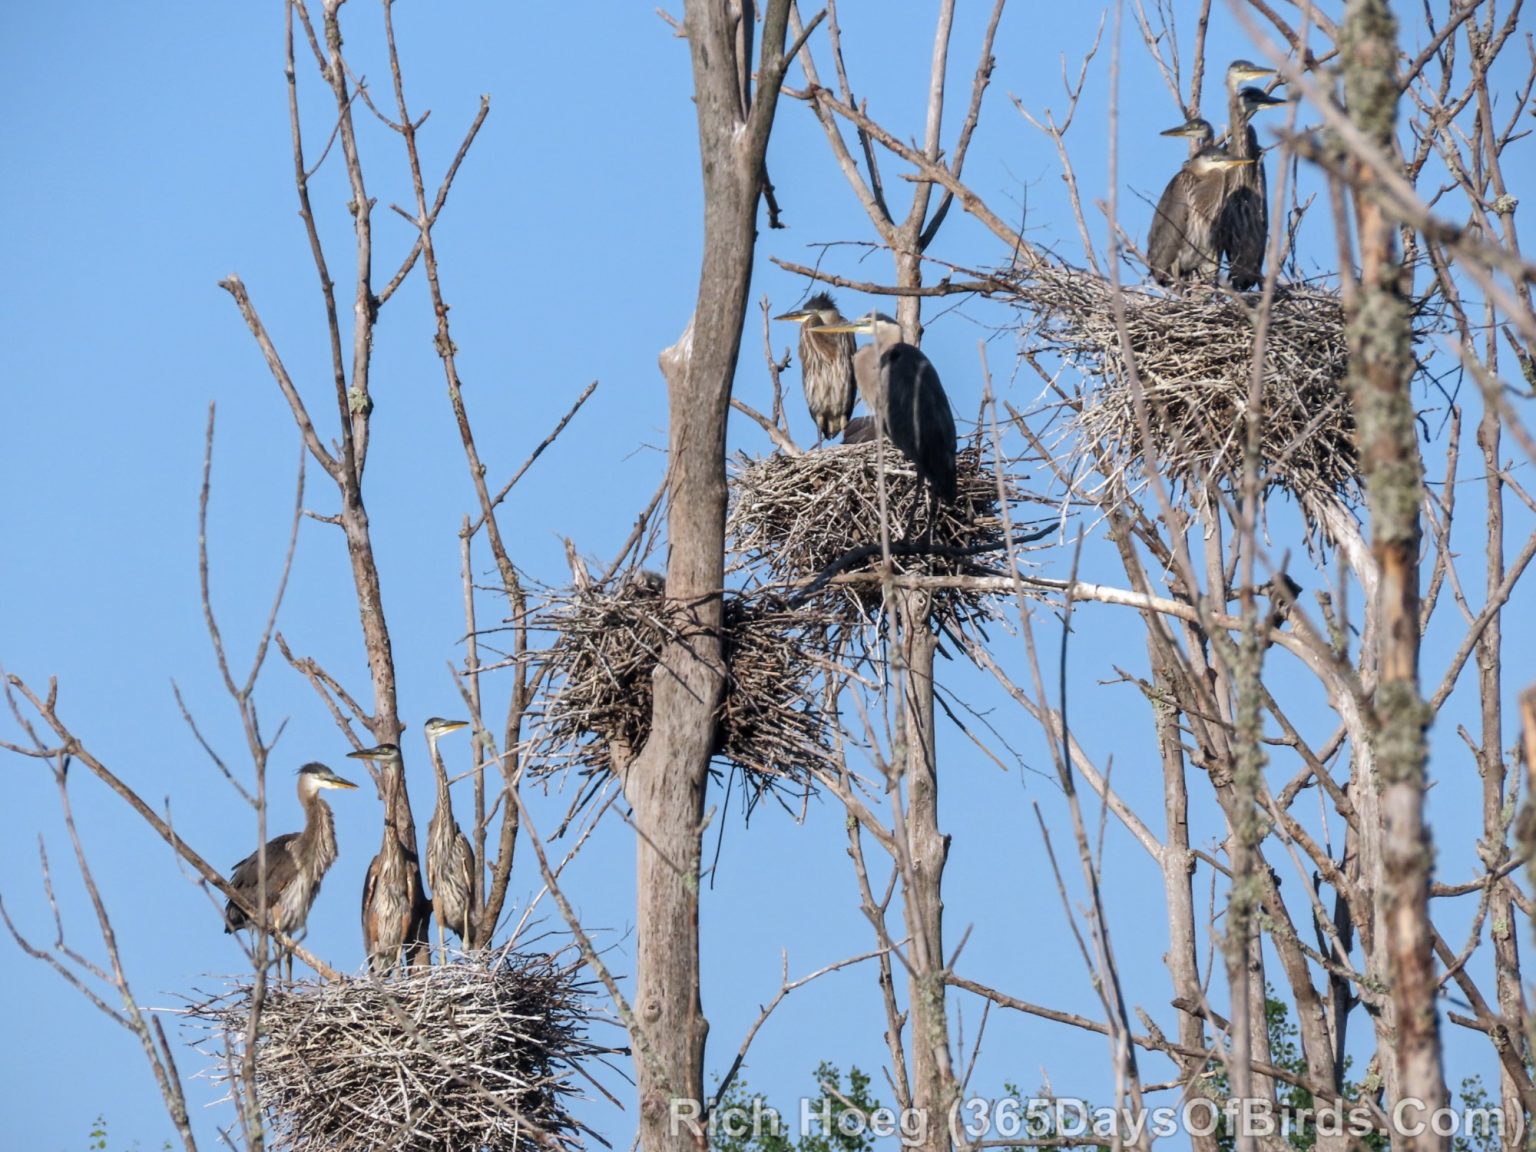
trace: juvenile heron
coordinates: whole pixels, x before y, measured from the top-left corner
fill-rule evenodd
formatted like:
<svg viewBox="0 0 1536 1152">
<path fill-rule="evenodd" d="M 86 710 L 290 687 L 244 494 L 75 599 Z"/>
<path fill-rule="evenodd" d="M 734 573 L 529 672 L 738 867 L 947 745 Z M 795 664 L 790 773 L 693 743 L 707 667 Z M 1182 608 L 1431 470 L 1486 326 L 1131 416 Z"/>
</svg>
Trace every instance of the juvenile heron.
<svg viewBox="0 0 1536 1152">
<path fill-rule="evenodd" d="M 362 897 L 362 927 L 365 951 L 372 973 L 385 975 L 400 966 L 402 952 L 412 955 L 425 937 L 418 938 L 418 928 L 423 919 L 422 909 L 426 903 L 415 868 L 411 867 L 398 831 L 397 817 L 404 789 L 402 756 L 398 745 L 390 743 L 348 753 L 348 757 L 375 761 L 379 766 L 378 782 L 386 810 L 381 848 L 368 867 Z"/>
<path fill-rule="evenodd" d="M 829 439 L 845 429 L 856 400 L 853 361 L 856 340 L 846 331 L 828 331 L 825 326 L 841 324 L 844 320 L 829 292 L 820 292 L 809 299 L 802 308 L 774 317 L 799 323 L 801 327 L 798 347 L 803 386 L 808 407 L 822 440 Z"/>
<path fill-rule="evenodd" d="M 354 789 L 358 786 L 331 771 L 326 765 L 311 761 L 298 771 L 297 792 L 306 819 L 302 832 L 284 834 L 269 840 L 265 848 L 265 908 L 271 927 L 292 938 L 302 932 L 308 914 L 318 894 L 323 876 L 338 856 L 333 813 L 320 794 L 325 789 Z M 262 884 L 261 853 L 257 851 L 239 862 L 233 868 L 229 885 L 253 907 L 260 905 Z M 226 933 L 254 926 L 245 909 L 232 899 L 225 907 Z M 292 955 L 290 949 L 278 946 L 279 964 L 286 957 L 289 980 L 292 976 Z"/>
<path fill-rule="evenodd" d="M 859 349 L 853 359 L 857 389 L 889 439 L 913 465 L 918 477 L 940 501 L 954 502 L 957 491 L 956 452 L 956 428 L 949 402 L 933 363 L 918 348 L 902 341 L 900 325 L 885 313 L 872 312 L 856 321 L 824 326 L 819 331 L 870 334 L 873 343 Z"/>
<path fill-rule="evenodd" d="M 437 786 L 436 806 L 428 826 L 426 869 L 438 930 L 439 952 L 445 956 L 444 930 L 452 931 L 458 936 L 464 949 L 471 950 L 475 947 L 473 919 L 478 902 L 477 870 L 470 842 L 454 818 L 447 775 L 436 742 L 441 736 L 468 727 L 468 722 L 434 717 L 426 721 L 424 729 L 435 771 Z"/>
<path fill-rule="evenodd" d="M 1217 244 L 1227 264 L 1230 282 L 1235 290 L 1248 291 L 1263 282 L 1263 261 L 1268 235 L 1267 184 L 1261 150 L 1251 121 L 1256 111 L 1286 103 L 1284 99 L 1268 95 L 1262 89 L 1250 86 L 1252 81 L 1273 75 L 1273 70 L 1240 59 L 1230 65 L 1225 76 L 1229 95 L 1229 152 L 1234 157 L 1252 161 L 1250 168 L 1240 169 L 1230 187 L 1217 226 Z"/>
<path fill-rule="evenodd" d="M 1185 162 L 1166 187 L 1156 207 L 1148 238 L 1147 253 L 1149 267 L 1158 283 L 1168 286 L 1189 277 L 1206 282 L 1214 280 L 1219 267 L 1217 233 L 1218 221 L 1224 209 L 1231 180 L 1229 172 L 1252 164 L 1250 160 L 1235 158 L 1210 143 L 1214 134 L 1210 124 L 1202 119 L 1192 119 L 1177 127 L 1164 131 L 1161 135 L 1186 137 L 1203 143 L 1199 150 Z"/>
<path fill-rule="evenodd" d="M 844 430 L 842 437 L 842 443 L 846 445 L 874 442 L 878 434 L 878 424 L 875 416 L 868 415 L 851 418 Z"/>
</svg>

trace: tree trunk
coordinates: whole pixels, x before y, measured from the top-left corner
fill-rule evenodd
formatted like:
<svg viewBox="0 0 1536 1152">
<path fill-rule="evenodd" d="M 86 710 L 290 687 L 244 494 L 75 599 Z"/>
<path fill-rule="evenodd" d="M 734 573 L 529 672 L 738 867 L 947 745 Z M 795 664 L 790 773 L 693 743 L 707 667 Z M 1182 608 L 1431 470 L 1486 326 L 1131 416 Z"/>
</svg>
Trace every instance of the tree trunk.
<svg viewBox="0 0 1536 1152">
<path fill-rule="evenodd" d="M 1414 369 L 1409 318 L 1397 245 L 1398 223 L 1371 192 L 1378 179 L 1365 162 L 1355 161 L 1352 177 L 1362 273 L 1349 315 L 1350 383 L 1371 519 L 1372 552 L 1380 573 L 1376 605 L 1379 678 L 1372 718 L 1375 779 L 1365 783 L 1379 795 L 1380 821 L 1366 832 L 1380 837 L 1381 890 L 1378 897 L 1377 945 L 1385 950 L 1396 1029 L 1394 1043 L 1399 1099 L 1420 1101 L 1424 1110 L 1404 1116 L 1410 1125 L 1445 1104 L 1428 903 L 1432 850 L 1424 815 L 1427 710 L 1417 683 L 1420 630 L 1419 561 L 1423 475 L 1410 387 Z M 1341 43 L 1347 108 L 1368 139 L 1390 157 L 1398 153 L 1395 135 L 1398 97 L 1396 23 L 1386 0 L 1348 0 Z M 1441 1150 L 1447 1144 L 1426 1127 L 1419 1135 L 1403 1134 L 1404 1147 Z"/>
<path fill-rule="evenodd" d="M 1164 959 L 1169 970 L 1176 999 L 1187 1007 L 1178 1014 L 1178 1043 L 1188 1050 L 1205 1048 L 1204 1020 L 1198 1013 L 1202 1000 L 1192 880 L 1196 863 L 1190 849 L 1187 781 L 1183 748 L 1178 727 L 1179 714 L 1173 703 L 1176 686 L 1166 667 L 1167 657 L 1160 642 L 1149 637 L 1148 649 L 1156 695 L 1154 720 L 1163 771 L 1166 831 L 1161 863 L 1169 928 L 1169 950 Z M 1206 1062 L 1191 1060 L 1180 1063 L 1188 1097 L 1207 1096 L 1203 1079 Z M 1215 1152 L 1218 1143 L 1214 1134 L 1189 1134 L 1191 1152 Z"/>
<path fill-rule="evenodd" d="M 900 769 L 907 790 L 906 845 L 910 876 L 905 887 L 903 907 L 909 939 L 909 999 L 912 1015 L 912 1076 L 913 1108 L 928 1119 L 921 1148 L 934 1152 L 950 1148 L 947 1122 L 959 1093 L 948 1044 L 945 961 L 942 928 L 943 914 L 942 884 L 949 839 L 939 829 L 933 670 L 936 645 L 930 622 L 930 596 L 922 592 L 908 590 L 897 593 L 904 675 L 897 678 L 902 687 Z"/>
<path fill-rule="evenodd" d="M 764 21 L 759 93 L 754 100 L 745 78 L 751 73 L 752 5 L 732 5 L 720 0 L 688 0 L 684 23 L 692 62 L 704 188 L 704 249 L 696 306 L 680 341 L 660 356 L 670 399 L 667 601 L 677 617 L 678 639 L 663 649 L 654 678 L 653 710 L 648 741 L 623 776 L 637 831 L 637 961 L 635 997 L 641 1142 L 647 1152 L 706 1147 L 703 1127 L 679 1122 L 679 1115 L 694 1115 L 704 1097 L 704 1055 L 707 1030 L 700 994 L 699 939 L 699 878 L 705 799 L 718 705 L 725 682 L 721 638 L 726 503 L 725 442 L 730 395 L 749 295 L 765 151 L 782 76 L 788 0 L 771 0 Z"/>
</svg>

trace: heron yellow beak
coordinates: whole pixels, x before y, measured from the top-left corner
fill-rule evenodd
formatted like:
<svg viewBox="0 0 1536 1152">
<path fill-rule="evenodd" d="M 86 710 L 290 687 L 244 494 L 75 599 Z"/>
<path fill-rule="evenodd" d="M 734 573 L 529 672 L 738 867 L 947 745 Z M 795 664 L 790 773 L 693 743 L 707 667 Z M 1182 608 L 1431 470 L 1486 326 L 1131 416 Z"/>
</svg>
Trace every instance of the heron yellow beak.
<svg viewBox="0 0 1536 1152">
<path fill-rule="evenodd" d="M 317 777 L 317 782 L 320 787 L 342 790 L 354 790 L 358 788 L 357 784 L 334 773 Z"/>
<path fill-rule="evenodd" d="M 1243 83 L 1247 83 L 1275 75 L 1275 69 L 1263 67 L 1246 61 L 1238 61 L 1229 70 L 1229 79 L 1234 78 Z"/>
<path fill-rule="evenodd" d="M 1190 120 L 1178 126 L 1161 131 L 1160 135 L 1167 137 L 1196 137 L 1205 134 L 1209 129 L 1209 125 L 1203 121 L 1197 120 Z"/>
<path fill-rule="evenodd" d="M 816 317 L 817 313 L 812 311 L 804 310 L 796 310 L 772 317 L 776 321 L 791 321 L 799 323 L 803 323 Z"/>
</svg>

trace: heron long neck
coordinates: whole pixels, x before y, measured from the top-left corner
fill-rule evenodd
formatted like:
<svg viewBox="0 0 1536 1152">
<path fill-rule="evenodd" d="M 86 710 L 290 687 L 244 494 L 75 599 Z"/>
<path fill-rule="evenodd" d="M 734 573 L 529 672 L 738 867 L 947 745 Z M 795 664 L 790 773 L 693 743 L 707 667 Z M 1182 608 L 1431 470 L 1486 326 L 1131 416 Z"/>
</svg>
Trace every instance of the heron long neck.
<svg viewBox="0 0 1536 1152">
<path fill-rule="evenodd" d="M 439 806 L 445 806 L 449 796 L 449 785 L 446 770 L 440 756 L 435 740 L 429 740 L 429 751 L 435 771 L 437 787 L 437 798 Z"/>
<path fill-rule="evenodd" d="M 385 811 L 384 831 L 381 855 L 392 858 L 396 856 L 403 859 L 406 853 L 400 818 L 404 803 L 403 770 L 397 766 L 385 772 L 382 786 Z"/>
<path fill-rule="evenodd" d="M 851 335 L 844 333 L 822 333 L 808 326 L 803 331 L 807 341 L 829 360 L 834 360 L 846 357 L 853 342 Z"/>
<path fill-rule="evenodd" d="M 324 873 L 337 858 L 338 851 L 332 810 L 317 792 L 300 796 L 305 812 L 305 826 L 300 836 L 296 855 L 298 859 L 313 867 L 317 875 Z"/>
<path fill-rule="evenodd" d="M 903 332 L 898 323 L 883 321 L 876 324 L 873 333 L 873 346 L 876 350 L 877 355 L 903 340 Z"/>
<path fill-rule="evenodd" d="M 878 382 L 879 350 L 875 344 L 861 346 L 856 352 L 853 359 L 856 387 L 870 414 L 877 417 L 884 415 Z"/>
<path fill-rule="evenodd" d="M 1231 182 L 1233 186 L 1257 188 L 1263 184 L 1262 157 L 1255 131 L 1251 124 L 1252 112 L 1244 103 L 1239 92 L 1233 91 L 1229 98 L 1229 154 L 1238 159 L 1252 159 L 1255 163 L 1234 170 Z"/>
</svg>

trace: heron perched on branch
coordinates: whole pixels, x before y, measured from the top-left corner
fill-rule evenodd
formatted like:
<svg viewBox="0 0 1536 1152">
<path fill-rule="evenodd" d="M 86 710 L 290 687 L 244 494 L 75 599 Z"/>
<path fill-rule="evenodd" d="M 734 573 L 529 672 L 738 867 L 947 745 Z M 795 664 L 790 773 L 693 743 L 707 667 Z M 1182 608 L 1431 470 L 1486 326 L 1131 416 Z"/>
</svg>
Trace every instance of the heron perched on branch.
<svg viewBox="0 0 1536 1152">
<path fill-rule="evenodd" d="M 856 400 L 854 369 L 855 339 L 847 330 L 829 330 L 826 326 L 842 324 L 844 319 L 829 292 L 820 292 L 813 296 L 799 309 L 774 317 L 799 323 L 801 327 L 798 347 L 803 385 L 807 404 L 822 440 L 830 439 L 846 427 Z"/>
<path fill-rule="evenodd" d="M 1268 236 L 1267 184 L 1260 145 L 1251 122 L 1255 112 L 1287 102 L 1250 85 L 1253 81 L 1273 75 L 1274 70 L 1239 59 L 1230 65 L 1225 76 L 1229 95 L 1229 153 L 1236 158 L 1252 161 L 1250 166 L 1239 171 L 1230 188 L 1217 225 L 1217 243 L 1233 288 L 1245 292 L 1263 283 L 1263 262 Z"/>
<path fill-rule="evenodd" d="M 386 811 L 381 849 L 368 866 L 362 897 L 362 926 L 365 950 L 372 973 L 378 975 L 388 974 L 399 966 L 404 951 L 410 960 L 424 941 L 423 910 L 427 903 L 420 886 L 418 871 L 411 864 L 398 831 L 398 814 L 404 790 L 402 753 L 396 744 L 389 743 L 348 753 L 351 758 L 372 760 L 379 765 L 377 780 Z"/>
<path fill-rule="evenodd" d="M 458 936 L 464 949 L 471 950 L 476 946 L 473 921 L 478 902 L 477 870 L 473 851 L 469 840 L 454 818 L 447 774 L 437 747 L 437 740 L 442 736 L 469 726 L 467 721 L 452 721 L 434 717 L 426 721 L 424 729 L 436 776 L 437 790 L 436 806 L 428 826 L 426 869 L 438 931 L 439 952 L 445 954 L 444 930 L 452 931 Z"/>
<path fill-rule="evenodd" d="M 306 819 L 302 832 L 284 834 L 269 840 L 265 847 L 265 908 L 271 927 L 293 938 L 303 930 L 308 914 L 318 894 L 323 876 L 338 856 L 333 813 L 320 794 L 325 789 L 354 789 L 358 786 L 331 771 L 326 765 L 311 761 L 298 771 L 297 792 Z M 252 907 L 261 907 L 263 881 L 260 850 L 234 865 L 229 884 Z M 225 907 L 226 933 L 255 925 L 243 907 L 232 899 Z M 286 958 L 289 980 L 292 976 L 292 954 L 289 948 L 279 947 L 278 962 Z"/>
<path fill-rule="evenodd" d="M 872 343 L 859 349 L 853 359 L 856 387 L 873 414 L 879 428 L 913 465 L 918 477 L 940 501 L 953 502 L 957 494 L 956 431 L 952 410 L 936 370 L 928 357 L 913 345 L 903 342 L 899 324 L 885 313 L 872 312 L 855 321 L 822 326 L 820 332 L 871 334 Z"/>
<path fill-rule="evenodd" d="M 1169 285 L 1188 278 L 1206 282 L 1213 281 L 1219 268 L 1217 227 L 1228 197 L 1231 182 L 1230 171 L 1252 165 L 1252 160 L 1236 158 L 1212 145 L 1213 131 L 1207 120 L 1195 118 L 1161 133 L 1165 136 L 1186 137 L 1202 143 L 1198 151 L 1185 162 L 1166 187 L 1156 207 L 1148 238 L 1147 255 L 1149 266 L 1158 284 Z"/>
</svg>

